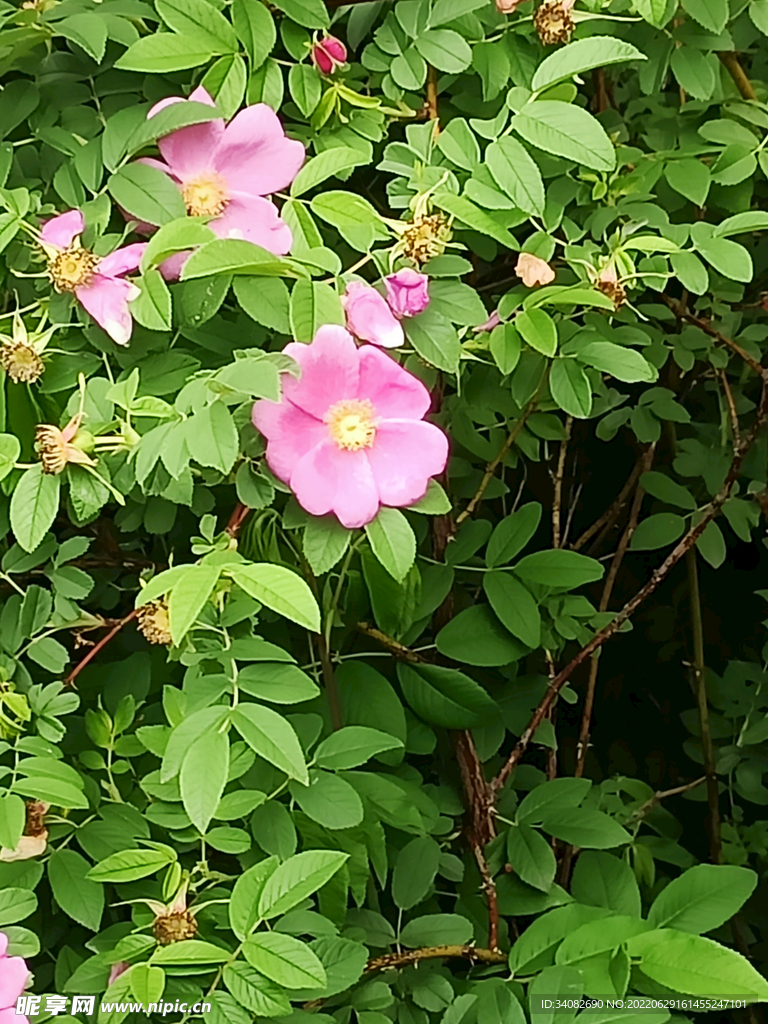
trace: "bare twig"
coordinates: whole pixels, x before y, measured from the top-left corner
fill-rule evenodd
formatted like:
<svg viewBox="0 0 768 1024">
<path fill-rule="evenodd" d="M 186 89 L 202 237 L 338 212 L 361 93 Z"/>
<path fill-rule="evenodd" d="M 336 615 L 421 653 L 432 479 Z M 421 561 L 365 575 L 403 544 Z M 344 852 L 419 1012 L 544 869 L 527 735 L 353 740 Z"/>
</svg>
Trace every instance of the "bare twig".
<svg viewBox="0 0 768 1024">
<path fill-rule="evenodd" d="M 107 645 L 127 623 L 136 618 L 139 609 L 134 609 L 124 617 L 118 621 L 102 639 L 96 643 L 90 651 L 85 656 L 70 672 L 64 679 L 64 684 L 70 686 L 74 686 L 76 678 L 82 671 Z"/>
<path fill-rule="evenodd" d="M 733 396 L 727 376 L 726 370 L 720 370 L 720 378 L 724 391 L 729 410 L 732 432 L 734 451 L 740 443 L 740 433 L 738 417 Z"/>
<path fill-rule="evenodd" d="M 706 780 L 706 776 L 702 776 L 697 779 L 687 784 L 664 791 L 658 791 L 637 809 L 633 814 L 633 820 L 637 821 L 643 817 L 663 800 L 668 798 L 686 793 L 703 784 Z"/>
<path fill-rule="evenodd" d="M 757 96 L 751 82 L 746 74 L 739 61 L 736 53 L 727 51 L 720 51 L 716 54 L 728 71 L 743 99 L 748 100 L 756 100 Z"/>
<path fill-rule="evenodd" d="M 709 507 L 700 520 L 682 539 L 641 589 L 631 598 L 609 624 L 597 633 L 555 677 L 497 777 L 491 783 L 492 790 L 496 793 L 502 789 L 522 757 L 541 722 L 573 671 L 619 630 L 622 625 L 667 577 L 672 569 L 693 546 L 708 524 L 714 519 L 729 496 L 745 456 L 752 446 L 768 417 L 768 372 L 760 369 L 763 385 L 758 411 L 750 435 L 741 444 L 733 460 L 722 488 L 712 500 Z"/>
<path fill-rule="evenodd" d="M 242 502 L 238 502 L 230 517 L 229 521 L 224 531 L 233 538 L 237 537 L 251 509 Z"/>
<path fill-rule="evenodd" d="M 367 973 L 379 970 L 399 968 L 414 964 L 426 959 L 461 958 L 486 964 L 505 963 L 509 956 L 495 949 L 485 949 L 472 946 L 444 945 L 388 954 L 369 960 L 366 969 Z"/>
<path fill-rule="evenodd" d="M 427 78 L 425 111 L 428 119 L 437 121 L 439 116 L 437 88 L 437 70 L 429 64 Z"/>
<path fill-rule="evenodd" d="M 358 632 L 365 634 L 375 640 L 392 653 L 394 657 L 406 662 L 413 663 L 422 663 L 426 661 L 420 654 L 412 650 L 386 634 L 380 630 L 366 622 L 358 622 L 356 626 Z"/>
<path fill-rule="evenodd" d="M 573 417 L 568 415 L 565 422 L 565 435 L 560 444 L 557 468 L 554 478 L 554 489 L 552 515 L 553 548 L 560 548 L 562 539 L 561 524 L 562 490 L 566 455 L 573 424 Z"/>
<path fill-rule="evenodd" d="M 571 546 L 571 550 L 578 551 L 602 529 L 611 525 L 618 517 L 641 473 L 644 455 L 642 455 L 634 467 L 618 496 L 606 512 L 575 540 Z"/>
<path fill-rule="evenodd" d="M 761 365 L 745 350 L 739 344 L 711 326 L 707 320 L 687 312 L 681 311 L 677 303 L 665 295 L 661 295 L 662 299 L 678 318 L 695 325 L 704 332 L 739 355 L 758 375 L 762 376 L 764 371 Z"/>
</svg>

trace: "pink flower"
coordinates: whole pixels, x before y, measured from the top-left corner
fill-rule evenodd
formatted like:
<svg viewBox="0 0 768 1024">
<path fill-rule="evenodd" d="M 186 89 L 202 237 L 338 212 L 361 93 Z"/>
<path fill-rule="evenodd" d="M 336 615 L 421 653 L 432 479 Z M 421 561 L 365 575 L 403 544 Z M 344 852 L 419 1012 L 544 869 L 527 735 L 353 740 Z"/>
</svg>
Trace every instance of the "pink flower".
<svg viewBox="0 0 768 1024">
<path fill-rule="evenodd" d="M 503 14 L 513 14 L 523 1 L 524 0 L 495 0 L 495 4 L 498 11 Z"/>
<path fill-rule="evenodd" d="M 555 277 L 555 273 L 547 262 L 532 254 L 523 252 L 519 256 L 515 268 L 516 273 L 527 287 L 549 284 Z"/>
<path fill-rule="evenodd" d="M 429 303 L 428 284 L 428 277 L 410 268 L 404 268 L 384 279 L 387 294 L 386 298 L 392 312 L 399 318 L 415 316 L 423 311 Z"/>
<path fill-rule="evenodd" d="M 84 220 L 80 211 L 72 210 L 45 222 L 40 233 L 41 244 L 48 258 L 48 276 L 58 292 L 71 292 L 92 317 L 115 342 L 127 346 L 132 332 L 132 319 L 127 304 L 140 294 L 139 289 L 121 276 L 138 268 L 147 243 L 132 244 L 117 250 L 105 257 L 99 257 L 90 251 L 81 247 L 79 237 L 84 228 Z"/>
<path fill-rule="evenodd" d="M 252 420 L 267 440 L 267 461 L 274 474 L 289 484 L 302 508 L 316 517 L 333 512 L 347 529 L 363 526 L 375 518 L 381 505 L 394 507 L 411 505 L 425 494 L 430 478 L 441 473 L 448 459 L 448 440 L 439 428 L 422 420 L 430 408 L 430 394 L 422 383 L 379 349 L 366 345 L 358 348 L 349 333 L 339 326 L 321 326 L 311 344 L 288 343 L 284 351 L 300 365 L 301 378 L 285 377 L 281 401 L 261 400 L 254 405 Z"/>
<path fill-rule="evenodd" d="M 213 218 L 209 226 L 218 237 L 248 240 L 277 255 L 287 254 L 292 244 L 292 235 L 288 226 L 280 217 L 276 207 L 266 196 L 285 187 L 293 180 L 305 159 L 305 150 L 301 142 L 287 139 L 277 116 L 268 105 L 261 103 L 244 108 L 226 126 L 222 118 L 176 130 L 158 140 L 158 146 L 164 161 L 145 158 L 143 162 L 164 172 L 178 185 L 189 215 Z M 214 106 L 214 101 L 202 86 L 191 92 L 189 100 Z M 178 97 L 161 100 L 148 112 L 150 118 L 169 105 L 188 101 Z M 178 275 L 180 260 L 173 257 L 174 263 L 163 268 L 167 276 Z"/>
<path fill-rule="evenodd" d="M 25 1016 L 15 1014 L 15 1007 L 17 999 L 23 992 L 29 978 L 30 973 L 23 958 L 19 957 L 11 957 L 7 955 L 8 939 L 4 933 L 0 932 L 0 1024 L 30 1024 Z"/>
<path fill-rule="evenodd" d="M 327 36 L 314 44 L 311 51 L 311 60 L 321 73 L 328 75 L 332 73 L 347 61 L 347 50 L 343 43 L 335 37 Z"/>
<path fill-rule="evenodd" d="M 112 985 L 114 981 L 128 970 L 131 965 L 125 961 L 118 961 L 112 965 L 108 980 L 108 987 Z"/>
<path fill-rule="evenodd" d="M 346 288 L 346 293 L 342 298 L 342 304 L 345 310 L 347 327 L 351 333 L 361 340 L 372 342 L 377 345 L 388 348 L 398 347 L 404 343 L 403 330 L 386 301 L 376 289 L 362 282 L 350 282 Z"/>
</svg>

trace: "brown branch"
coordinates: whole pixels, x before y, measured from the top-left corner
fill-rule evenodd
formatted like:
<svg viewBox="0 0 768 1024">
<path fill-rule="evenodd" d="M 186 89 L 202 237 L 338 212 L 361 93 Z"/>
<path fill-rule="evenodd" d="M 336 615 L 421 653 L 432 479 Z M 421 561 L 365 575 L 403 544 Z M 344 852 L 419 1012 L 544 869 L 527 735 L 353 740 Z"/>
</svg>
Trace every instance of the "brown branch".
<svg viewBox="0 0 768 1024">
<path fill-rule="evenodd" d="M 437 70 L 432 66 L 428 65 L 425 111 L 428 119 L 437 121 L 439 117 L 437 86 Z M 440 130 L 436 125 L 436 131 Z"/>
<path fill-rule="evenodd" d="M 387 649 L 398 659 L 410 663 L 423 663 L 427 660 L 417 653 L 368 623 L 361 621 L 356 624 L 356 630 L 370 637 Z"/>
<path fill-rule="evenodd" d="M 471 961 L 489 964 L 506 963 L 509 956 L 495 949 L 487 949 L 466 945 L 443 945 L 387 954 L 369 960 L 366 967 L 366 974 L 374 971 L 399 968 L 411 965 L 427 959 L 450 958 L 463 958 Z"/>
<path fill-rule="evenodd" d="M 662 299 L 678 318 L 686 321 L 696 326 L 704 332 L 732 350 L 740 356 L 759 376 L 763 375 L 763 366 L 756 360 L 736 342 L 712 327 L 708 321 L 688 312 L 681 311 L 676 303 L 666 295 L 661 295 Z"/>
<path fill-rule="evenodd" d="M 633 814 L 632 819 L 636 821 L 642 818 L 659 803 L 663 800 L 673 796 L 680 795 L 690 791 L 699 786 L 706 781 L 706 776 L 702 776 L 692 782 L 666 791 L 658 791 L 637 809 Z"/>
<path fill-rule="evenodd" d="M 246 518 L 250 513 L 251 509 L 242 502 L 238 502 L 230 517 L 229 521 L 224 531 L 232 538 L 237 538 Z"/>
<path fill-rule="evenodd" d="M 74 686 L 76 678 L 82 671 L 96 656 L 117 634 L 127 623 L 136 618 L 139 609 L 134 609 L 127 615 L 116 622 L 107 634 L 99 641 L 92 648 L 85 656 L 70 672 L 64 679 L 64 684 L 68 686 Z"/>
<path fill-rule="evenodd" d="M 729 73 L 743 99 L 748 100 L 756 100 L 757 96 L 751 82 L 742 67 L 735 52 L 723 51 L 719 51 L 717 55 Z"/>
<path fill-rule="evenodd" d="M 763 385 L 759 408 L 749 437 L 740 445 L 729 470 L 722 488 L 713 499 L 698 524 L 691 529 L 675 547 L 646 583 L 625 605 L 609 624 L 597 633 L 554 678 L 500 772 L 490 785 L 496 794 L 502 789 L 522 757 L 538 727 L 574 670 L 616 633 L 620 628 L 667 577 L 672 569 L 693 546 L 708 524 L 714 519 L 729 496 L 746 454 L 754 443 L 768 416 L 768 371 L 760 368 Z"/>
<path fill-rule="evenodd" d="M 553 536 L 553 548 L 561 548 L 561 518 L 562 490 L 566 455 L 573 424 L 573 417 L 569 415 L 566 419 L 565 426 L 565 436 L 560 444 L 558 463 L 554 481 L 554 490 L 552 514 Z"/>
<path fill-rule="evenodd" d="M 549 375 L 549 367 L 548 367 L 533 397 L 529 402 L 519 419 L 515 423 L 506 440 L 493 460 L 488 464 L 485 473 L 477 490 L 467 506 L 457 517 L 456 524 L 458 525 L 471 516 L 479 504 L 499 465 L 517 439 L 527 419 L 535 409 L 538 402 L 539 395 Z"/>
<path fill-rule="evenodd" d="M 729 410 L 733 439 L 734 451 L 740 443 L 740 434 L 738 417 L 733 396 L 727 376 L 726 370 L 720 370 L 720 376 Z"/>
<path fill-rule="evenodd" d="M 578 538 L 571 544 L 571 550 L 577 551 L 581 548 L 596 534 L 604 527 L 610 527 L 618 517 L 641 473 L 645 454 L 644 452 L 635 465 L 627 480 L 616 499 L 601 517 L 597 520 Z"/>
</svg>

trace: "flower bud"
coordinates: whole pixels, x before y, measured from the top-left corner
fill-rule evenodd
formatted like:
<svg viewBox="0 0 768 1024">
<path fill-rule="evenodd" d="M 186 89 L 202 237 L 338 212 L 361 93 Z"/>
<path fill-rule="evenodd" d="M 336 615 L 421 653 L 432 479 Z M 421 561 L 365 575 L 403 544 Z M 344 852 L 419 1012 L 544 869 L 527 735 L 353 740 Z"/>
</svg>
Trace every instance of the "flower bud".
<svg viewBox="0 0 768 1024">
<path fill-rule="evenodd" d="M 339 67 L 346 63 L 347 57 L 347 49 L 341 41 L 332 36 L 327 36 L 313 44 L 311 52 L 311 59 L 315 66 L 322 74 L 330 75 Z"/>
<path fill-rule="evenodd" d="M 428 277 L 410 268 L 404 268 L 384 279 L 386 290 L 386 298 L 390 308 L 397 318 L 410 317 L 420 313 L 429 305 L 428 282 Z"/>
<path fill-rule="evenodd" d="M 383 297 L 376 289 L 362 282 L 350 282 L 341 301 L 345 311 L 347 330 L 359 339 L 387 348 L 399 347 L 404 341 L 403 329 Z"/>
<path fill-rule="evenodd" d="M 524 0 L 495 0 L 496 9 L 503 14 L 513 14 Z"/>
</svg>

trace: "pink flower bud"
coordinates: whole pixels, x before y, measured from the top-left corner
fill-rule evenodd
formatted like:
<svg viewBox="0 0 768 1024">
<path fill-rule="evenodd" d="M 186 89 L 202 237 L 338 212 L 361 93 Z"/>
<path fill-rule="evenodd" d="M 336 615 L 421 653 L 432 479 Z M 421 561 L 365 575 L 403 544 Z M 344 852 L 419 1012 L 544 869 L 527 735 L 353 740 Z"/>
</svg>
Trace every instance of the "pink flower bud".
<svg viewBox="0 0 768 1024">
<path fill-rule="evenodd" d="M 404 343 L 404 334 L 401 326 L 386 301 L 376 289 L 362 282 L 352 282 L 347 285 L 346 294 L 341 298 L 346 316 L 347 329 L 358 339 L 371 342 L 382 347 L 391 348 L 398 347 Z"/>
<path fill-rule="evenodd" d="M 327 36 L 321 40 L 315 43 L 311 51 L 311 59 L 319 71 L 323 74 L 328 75 L 332 73 L 339 67 L 346 63 L 347 57 L 347 49 L 341 41 L 331 36 Z"/>
<path fill-rule="evenodd" d="M 524 0 L 495 0 L 495 4 L 498 11 L 503 14 L 511 14 L 515 12 L 517 8 Z"/>
<path fill-rule="evenodd" d="M 423 311 L 429 303 L 428 286 L 428 277 L 410 268 L 404 268 L 384 279 L 386 290 L 386 299 L 394 315 L 399 318 L 415 316 Z"/>
<path fill-rule="evenodd" d="M 519 257 L 514 270 L 528 288 L 538 285 L 546 285 L 555 279 L 555 273 L 547 262 L 532 254 L 522 252 Z"/>
<path fill-rule="evenodd" d="M 489 332 L 502 323 L 497 310 L 494 310 L 484 323 L 473 328 L 473 332 Z"/>
</svg>

